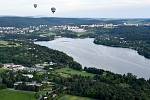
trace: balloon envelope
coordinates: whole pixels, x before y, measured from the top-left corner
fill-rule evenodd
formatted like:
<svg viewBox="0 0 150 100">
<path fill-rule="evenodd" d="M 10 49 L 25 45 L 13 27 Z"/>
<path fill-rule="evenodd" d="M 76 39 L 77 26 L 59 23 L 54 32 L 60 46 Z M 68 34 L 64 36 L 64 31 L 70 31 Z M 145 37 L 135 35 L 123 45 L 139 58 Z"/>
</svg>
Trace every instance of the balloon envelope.
<svg viewBox="0 0 150 100">
<path fill-rule="evenodd" d="M 34 8 L 37 8 L 37 4 L 34 4 Z"/>
<path fill-rule="evenodd" d="M 52 7 L 51 10 L 54 14 L 56 12 L 56 8 L 54 7 Z"/>
</svg>

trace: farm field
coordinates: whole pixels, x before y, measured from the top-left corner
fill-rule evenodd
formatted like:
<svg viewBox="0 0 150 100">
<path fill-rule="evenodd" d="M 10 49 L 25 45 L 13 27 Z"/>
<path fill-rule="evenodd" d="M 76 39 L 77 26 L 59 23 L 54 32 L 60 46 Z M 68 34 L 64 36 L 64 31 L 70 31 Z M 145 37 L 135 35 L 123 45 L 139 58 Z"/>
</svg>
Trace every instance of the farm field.
<svg viewBox="0 0 150 100">
<path fill-rule="evenodd" d="M 92 99 L 84 97 L 75 96 L 69 95 L 65 95 L 61 97 L 57 100 L 95 100 L 93 99 Z"/>
<path fill-rule="evenodd" d="M 79 75 L 87 77 L 93 77 L 95 75 L 93 74 L 82 71 L 78 71 L 70 68 L 63 68 L 55 70 L 55 72 L 63 77 L 71 77 L 71 75 Z"/>
<path fill-rule="evenodd" d="M 16 90 L 3 89 L 5 90 L 0 90 L 0 100 L 36 100 L 35 96 L 34 98 L 34 93 L 32 92 L 16 91 Z"/>
<path fill-rule="evenodd" d="M 0 47 L 18 47 L 19 45 L 19 44 L 11 42 L 5 41 L 0 41 Z"/>
<path fill-rule="evenodd" d="M 0 74 L 3 73 L 4 73 L 8 70 L 6 69 L 0 68 Z"/>
</svg>

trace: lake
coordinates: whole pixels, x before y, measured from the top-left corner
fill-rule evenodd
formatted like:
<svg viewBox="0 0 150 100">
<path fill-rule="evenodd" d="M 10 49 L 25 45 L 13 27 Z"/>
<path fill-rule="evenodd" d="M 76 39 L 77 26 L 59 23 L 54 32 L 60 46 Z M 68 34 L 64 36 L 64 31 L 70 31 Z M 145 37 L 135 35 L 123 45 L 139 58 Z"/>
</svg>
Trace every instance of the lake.
<svg viewBox="0 0 150 100">
<path fill-rule="evenodd" d="M 74 60 L 78 62 L 84 67 L 93 67 L 106 70 L 109 71 L 120 74 L 132 73 L 137 76 L 140 77 L 146 78 L 146 79 L 150 78 L 150 60 L 138 54 L 137 51 L 131 49 L 123 48 L 118 48 L 105 46 L 101 45 L 97 45 L 93 43 L 94 39 L 93 38 L 79 39 L 63 38 L 59 38 L 52 41 L 36 42 L 34 43 L 39 45 L 48 47 L 52 49 L 58 50 L 63 52 L 74 58 Z"/>
</svg>

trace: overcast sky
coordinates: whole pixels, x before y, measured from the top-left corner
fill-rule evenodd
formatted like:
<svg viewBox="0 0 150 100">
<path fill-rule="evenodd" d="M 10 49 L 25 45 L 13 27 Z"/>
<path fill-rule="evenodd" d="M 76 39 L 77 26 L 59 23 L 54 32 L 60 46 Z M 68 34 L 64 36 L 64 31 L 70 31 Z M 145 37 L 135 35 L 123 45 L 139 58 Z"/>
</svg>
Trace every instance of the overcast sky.
<svg viewBox="0 0 150 100">
<path fill-rule="evenodd" d="M 0 0 L 0 15 L 5 16 L 5 15 L 16 16 L 33 16 L 60 17 L 77 17 L 96 18 L 150 18 L 150 0 Z M 53 6 L 57 8 L 57 12 L 54 14 L 52 14 L 50 10 Z M 36 10 L 33 6 L 34 2 L 38 4 L 38 8 Z"/>
</svg>

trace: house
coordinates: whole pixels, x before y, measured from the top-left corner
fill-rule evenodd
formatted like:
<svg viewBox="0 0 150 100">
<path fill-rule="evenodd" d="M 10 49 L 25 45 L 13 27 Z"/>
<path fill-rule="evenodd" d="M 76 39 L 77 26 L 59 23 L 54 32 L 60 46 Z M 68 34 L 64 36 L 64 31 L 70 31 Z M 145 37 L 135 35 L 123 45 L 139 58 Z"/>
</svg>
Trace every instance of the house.
<svg viewBox="0 0 150 100">
<path fill-rule="evenodd" d="M 5 69 L 14 70 L 15 71 L 24 70 L 26 68 L 24 66 L 20 65 L 16 65 L 12 63 L 8 64 L 4 64 L 3 67 Z"/>
<path fill-rule="evenodd" d="M 21 84 L 25 83 L 26 86 L 34 86 L 41 87 L 43 84 L 35 82 L 25 82 L 19 81 L 21 82 L 16 82 L 15 81 L 14 86 L 17 86 Z"/>
<path fill-rule="evenodd" d="M 31 74 L 23 74 L 24 77 L 33 78 L 33 75 Z"/>
</svg>

